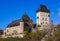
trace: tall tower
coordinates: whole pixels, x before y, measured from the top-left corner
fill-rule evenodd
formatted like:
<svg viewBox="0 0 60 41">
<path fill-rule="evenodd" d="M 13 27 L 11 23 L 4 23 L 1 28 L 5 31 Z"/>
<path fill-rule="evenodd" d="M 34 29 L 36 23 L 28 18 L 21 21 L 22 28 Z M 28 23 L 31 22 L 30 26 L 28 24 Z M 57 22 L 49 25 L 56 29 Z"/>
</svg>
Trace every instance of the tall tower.
<svg viewBox="0 0 60 41">
<path fill-rule="evenodd" d="M 37 26 L 47 26 L 50 22 L 49 17 L 50 19 L 50 13 L 49 15 L 50 12 L 46 7 L 45 5 L 40 5 L 40 6 L 36 12 L 36 22 Z"/>
</svg>

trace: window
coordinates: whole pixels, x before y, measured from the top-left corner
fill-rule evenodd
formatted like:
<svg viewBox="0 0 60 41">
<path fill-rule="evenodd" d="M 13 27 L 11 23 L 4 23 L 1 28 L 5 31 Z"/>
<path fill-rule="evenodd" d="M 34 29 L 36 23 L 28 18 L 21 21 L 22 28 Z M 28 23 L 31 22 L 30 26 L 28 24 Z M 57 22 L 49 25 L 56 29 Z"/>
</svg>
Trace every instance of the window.
<svg viewBox="0 0 60 41">
<path fill-rule="evenodd" d="M 42 22 L 41 25 L 45 23 L 43 22 Z"/>
<path fill-rule="evenodd" d="M 42 26 L 42 23 L 41 24 Z"/>
<path fill-rule="evenodd" d="M 44 25 L 44 22 L 43 23 Z"/>
<path fill-rule="evenodd" d="M 41 19 L 44 20 L 44 18 Z"/>
<path fill-rule="evenodd" d="M 47 18 L 44 19 L 47 20 Z"/>
<path fill-rule="evenodd" d="M 48 22 L 44 23 L 47 24 L 47 23 Z"/>
<path fill-rule="evenodd" d="M 50 15 L 47 16 L 50 17 Z"/>
<path fill-rule="evenodd" d="M 39 19 L 39 17 L 36 18 Z"/>
<path fill-rule="evenodd" d="M 9 32 L 8 29 L 7 32 Z"/>
</svg>

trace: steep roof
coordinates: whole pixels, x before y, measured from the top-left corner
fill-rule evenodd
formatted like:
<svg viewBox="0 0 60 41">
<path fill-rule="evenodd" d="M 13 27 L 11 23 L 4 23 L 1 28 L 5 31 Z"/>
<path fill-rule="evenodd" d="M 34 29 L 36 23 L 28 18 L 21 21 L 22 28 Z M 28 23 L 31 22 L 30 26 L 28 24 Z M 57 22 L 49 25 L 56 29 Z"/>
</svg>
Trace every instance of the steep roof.
<svg viewBox="0 0 60 41">
<path fill-rule="evenodd" d="M 11 27 L 20 25 L 21 20 L 23 22 L 28 22 L 28 20 L 31 20 L 27 14 L 25 13 L 24 13 L 21 18 L 22 19 L 15 20 L 10 23 L 10 25 L 9 23 L 7 27 Z"/>
<path fill-rule="evenodd" d="M 20 19 L 16 20 L 15 20 L 10 23 L 9 23 L 7 27 L 9 27 L 18 26 L 20 23 L 19 24 L 20 20 Z"/>
<path fill-rule="evenodd" d="M 26 13 L 24 14 L 23 15 L 21 19 L 25 22 L 28 22 L 26 21 L 31 20 L 27 14 Z"/>
<path fill-rule="evenodd" d="M 36 12 L 40 12 L 38 11 L 45 12 L 50 12 L 45 5 L 40 5 L 40 6 Z"/>
</svg>

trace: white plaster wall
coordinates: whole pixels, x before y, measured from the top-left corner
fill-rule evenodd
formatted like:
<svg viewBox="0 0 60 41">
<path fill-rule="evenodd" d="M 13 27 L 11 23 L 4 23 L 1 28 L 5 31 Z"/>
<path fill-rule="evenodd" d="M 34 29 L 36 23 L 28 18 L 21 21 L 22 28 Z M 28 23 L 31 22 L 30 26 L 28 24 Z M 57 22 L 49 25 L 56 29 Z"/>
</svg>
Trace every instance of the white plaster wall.
<svg viewBox="0 0 60 41">
<path fill-rule="evenodd" d="M 40 18 L 40 12 L 37 12 L 36 16 L 36 21 L 37 25 L 40 25 L 41 19 L 40 21 L 41 16 Z M 38 20 L 37 18 L 38 16 L 39 18 Z"/>
<path fill-rule="evenodd" d="M 50 17 L 48 17 L 49 13 L 45 12 L 37 12 L 36 16 L 37 14 L 36 18 L 38 15 L 39 19 L 36 19 L 37 24 L 41 25 L 41 24 L 43 22 L 45 23 L 43 24 L 42 25 L 48 25 L 50 23 L 50 19 L 49 21 Z M 46 17 L 47 19 L 46 21 L 45 19 Z M 44 21 L 43 19 L 44 18 Z M 47 21 L 47 24 L 46 23 Z"/>
<path fill-rule="evenodd" d="M 12 34 L 13 32 L 13 30 L 15 30 L 19 33 L 20 33 L 22 29 L 21 30 L 20 26 L 15 26 L 13 27 L 8 27 L 6 30 L 6 34 Z M 8 32 L 7 33 L 7 31 L 8 31 Z"/>
<path fill-rule="evenodd" d="M 15 26 L 6 28 L 5 33 L 6 31 L 6 35 L 11 34 L 12 34 L 14 30 L 16 30 L 18 34 L 19 35 L 15 35 L 11 36 L 14 37 L 18 36 L 23 37 L 23 34 L 22 34 L 24 30 L 24 23 L 22 22 L 21 21 L 19 26 Z M 10 35 L 9 37 L 11 37 Z M 7 37 L 8 37 L 8 36 L 7 35 Z"/>
</svg>

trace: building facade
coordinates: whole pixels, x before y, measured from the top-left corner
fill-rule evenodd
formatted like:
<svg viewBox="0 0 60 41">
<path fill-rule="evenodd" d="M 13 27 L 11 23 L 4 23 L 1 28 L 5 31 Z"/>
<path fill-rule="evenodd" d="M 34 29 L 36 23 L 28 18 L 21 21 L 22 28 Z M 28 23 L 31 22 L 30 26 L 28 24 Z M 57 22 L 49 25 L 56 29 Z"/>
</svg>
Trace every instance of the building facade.
<svg viewBox="0 0 60 41">
<path fill-rule="evenodd" d="M 36 24 L 38 28 L 38 30 L 39 30 L 48 29 L 46 28 L 50 29 L 49 24 L 50 26 L 50 12 L 45 5 L 40 5 L 40 6 L 36 12 Z"/>
<path fill-rule="evenodd" d="M 21 39 L 24 35 L 23 36 L 24 28 L 24 22 L 20 22 L 20 25 L 16 26 L 7 27 L 5 31 L 4 32 L 5 38 L 10 37 L 21 37 Z"/>
<path fill-rule="evenodd" d="M 50 23 L 50 19 L 49 15 L 50 17 L 50 12 L 46 7 L 45 5 L 40 5 L 40 6 L 36 12 L 36 24 L 39 26 L 46 26 Z"/>
<path fill-rule="evenodd" d="M 13 21 L 9 24 L 8 25 L 6 29 L 5 31 L 4 29 L 4 33 L 3 38 L 6 37 L 4 38 L 11 37 L 16 37 L 23 38 L 24 37 L 24 33 L 23 35 L 24 31 L 26 31 L 30 33 L 32 31 L 32 27 L 31 27 L 30 23 L 32 23 L 32 20 L 28 17 L 26 13 L 24 13 L 22 17 L 20 18 L 22 19 L 15 20 Z"/>
</svg>

